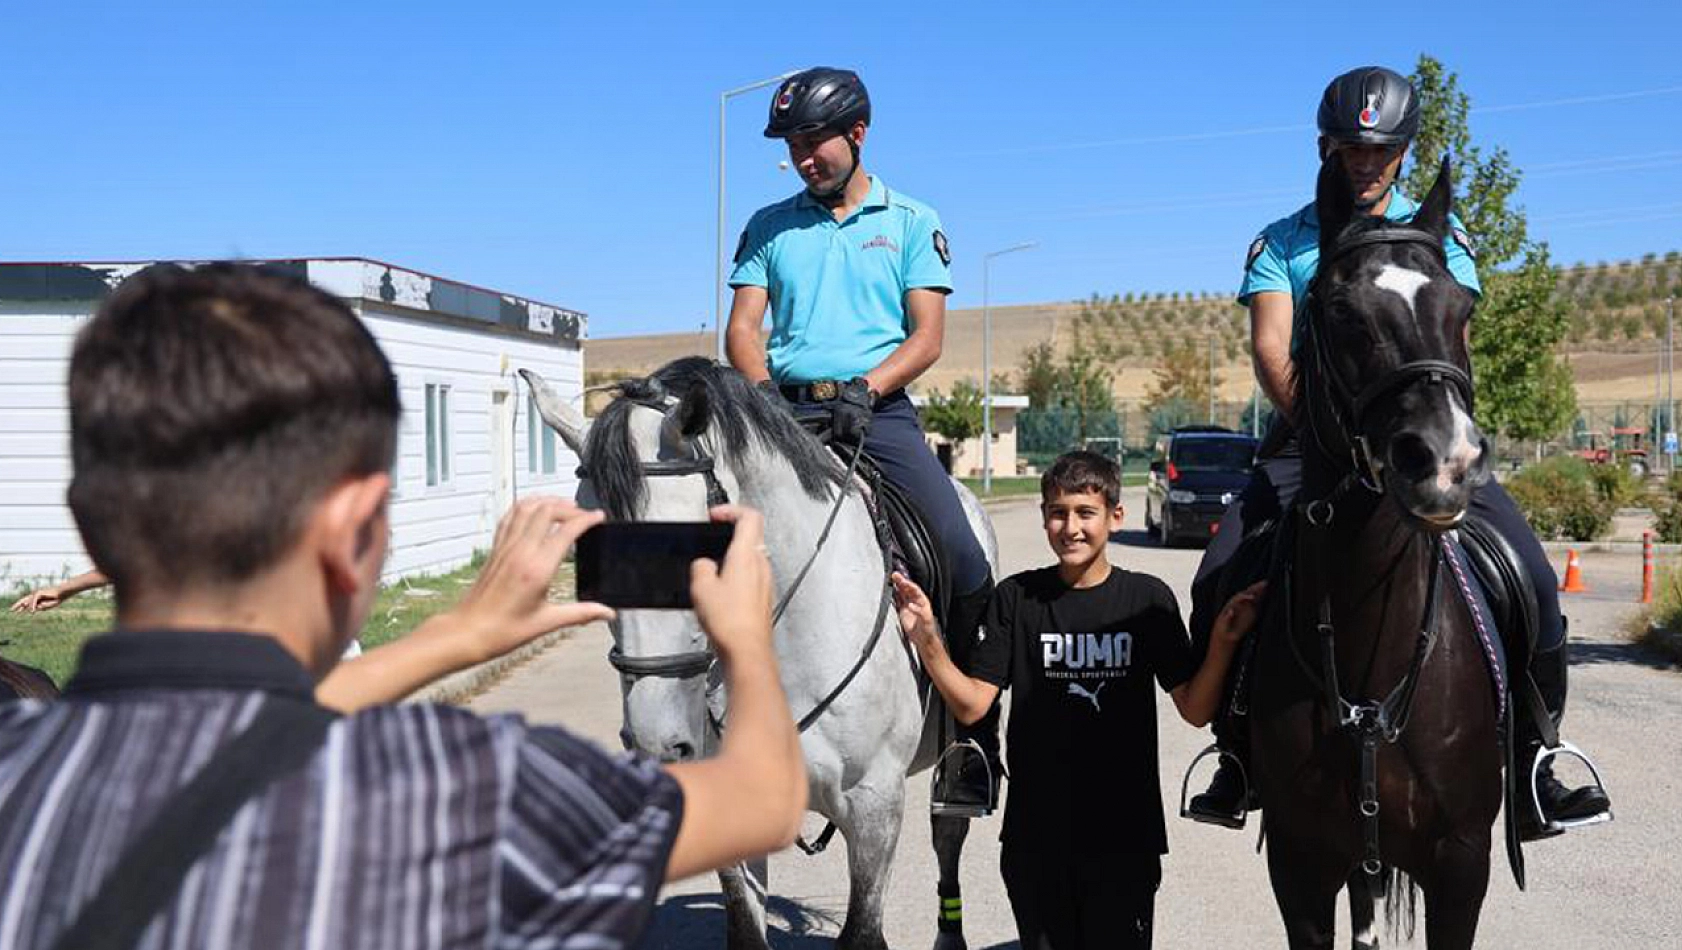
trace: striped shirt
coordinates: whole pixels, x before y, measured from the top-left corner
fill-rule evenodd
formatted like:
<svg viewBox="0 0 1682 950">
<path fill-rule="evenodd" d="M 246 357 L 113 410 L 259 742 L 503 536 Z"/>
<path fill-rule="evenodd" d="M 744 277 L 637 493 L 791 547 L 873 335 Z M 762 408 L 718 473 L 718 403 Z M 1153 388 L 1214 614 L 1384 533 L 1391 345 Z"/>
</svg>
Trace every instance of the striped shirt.
<svg viewBox="0 0 1682 950">
<path fill-rule="evenodd" d="M 336 721 L 309 766 L 278 780 L 242 807 L 134 946 L 140 948 L 296 947 L 323 950 L 538 947 L 601 950 L 632 946 L 649 919 L 683 809 L 676 781 L 647 759 L 611 756 L 560 729 L 532 727 L 516 716 L 480 717 L 453 707 L 417 704 L 374 708 Z M 97 890 L 129 841 L 218 748 L 247 726 L 266 701 L 312 699 L 314 684 L 304 669 L 272 639 L 237 633 L 123 632 L 90 640 L 62 701 L 0 703 L 0 948 L 48 948 Z"/>
</svg>

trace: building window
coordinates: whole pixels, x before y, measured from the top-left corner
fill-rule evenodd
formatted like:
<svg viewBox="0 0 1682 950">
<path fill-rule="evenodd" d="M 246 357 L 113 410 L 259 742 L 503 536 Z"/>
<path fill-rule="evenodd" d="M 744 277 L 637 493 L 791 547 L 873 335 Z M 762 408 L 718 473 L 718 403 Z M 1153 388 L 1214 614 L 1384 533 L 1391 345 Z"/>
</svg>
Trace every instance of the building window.
<svg viewBox="0 0 1682 950">
<path fill-rule="evenodd" d="M 528 439 L 528 471 L 534 474 L 555 474 L 557 467 L 556 432 L 543 422 L 537 410 L 535 396 L 528 395 L 527 433 Z"/>
<path fill-rule="evenodd" d="M 450 424 L 449 407 L 450 386 L 430 383 L 425 388 L 426 485 L 433 486 L 448 483 L 451 479 Z"/>
</svg>

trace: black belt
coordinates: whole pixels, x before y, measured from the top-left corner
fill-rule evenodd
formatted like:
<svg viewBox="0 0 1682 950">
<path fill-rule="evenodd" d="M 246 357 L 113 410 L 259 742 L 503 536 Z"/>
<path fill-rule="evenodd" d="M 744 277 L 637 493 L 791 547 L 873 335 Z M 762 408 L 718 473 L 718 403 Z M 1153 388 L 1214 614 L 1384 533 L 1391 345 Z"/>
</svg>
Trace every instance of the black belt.
<svg viewBox="0 0 1682 950">
<path fill-rule="evenodd" d="M 808 383 L 778 385 L 779 390 L 790 403 L 817 403 L 833 401 L 839 398 L 847 382 L 840 380 L 821 380 Z M 877 401 L 879 405 L 902 394 L 904 390 L 896 390 L 879 397 Z"/>
</svg>

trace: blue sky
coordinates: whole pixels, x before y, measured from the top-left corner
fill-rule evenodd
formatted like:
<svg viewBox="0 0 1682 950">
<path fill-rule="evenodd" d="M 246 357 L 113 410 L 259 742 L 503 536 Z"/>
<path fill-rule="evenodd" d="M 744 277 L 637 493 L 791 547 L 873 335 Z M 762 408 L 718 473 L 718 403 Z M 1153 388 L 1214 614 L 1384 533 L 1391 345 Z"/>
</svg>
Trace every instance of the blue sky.
<svg viewBox="0 0 1682 950">
<path fill-rule="evenodd" d="M 1518 198 L 1559 261 L 1618 259 L 1682 248 L 1682 62 L 1675 54 L 1682 4 L 1624 2 L 1407 4 L 1355 4 L 925 3 L 792 5 L 785 3 L 379 2 L 32 4 L 9 0 L 0 12 L 0 261 L 362 255 L 587 311 L 594 336 L 696 329 L 712 319 L 717 104 L 720 91 L 806 64 L 849 65 L 863 73 L 876 105 L 866 167 L 941 211 L 954 252 L 955 307 L 980 303 L 980 254 L 1031 239 L 1039 248 L 994 263 L 995 302 L 1066 300 L 1101 292 L 1233 289 L 1248 243 L 1262 225 L 1307 201 L 1315 167 L 1312 124 L 1318 93 L 1333 74 L 1372 61 L 1408 70 L 1422 50 L 1443 59 L 1473 99 L 1475 140 L 1507 147 L 1526 177 Z M 770 90 L 734 99 L 729 112 L 729 245 L 752 209 L 798 190 L 778 144 L 760 136 Z"/>
</svg>

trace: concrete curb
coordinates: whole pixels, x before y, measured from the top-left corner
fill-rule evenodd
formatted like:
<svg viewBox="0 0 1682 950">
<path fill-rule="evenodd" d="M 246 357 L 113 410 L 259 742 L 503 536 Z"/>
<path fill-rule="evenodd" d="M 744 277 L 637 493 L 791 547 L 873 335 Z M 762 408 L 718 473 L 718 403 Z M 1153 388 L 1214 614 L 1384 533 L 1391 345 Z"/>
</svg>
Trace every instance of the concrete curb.
<svg viewBox="0 0 1682 950">
<path fill-rule="evenodd" d="M 1567 551 L 1574 550 L 1580 554 L 1587 553 L 1627 553 L 1640 554 L 1643 548 L 1642 541 L 1601 540 L 1586 542 L 1552 541 L 1542 542 L 1544 550 L 1551 554 L 1564 555 Z M 1682 544 L 1672 543 L 1655 543 L 1653 546 L 1656 554 L 1682 554 Z"/>
<path fill-rule="evenodd" d="M 406 701 L 460 705 L 483 693 L 523 664 L 570 638 L 574 629 L 569 627 L 546 634 L 514 651 L 473 667 L 454 673 L 411 695 Z"/>
</svg>

